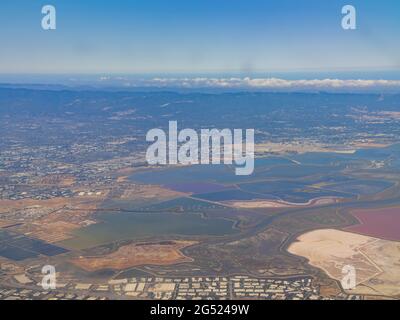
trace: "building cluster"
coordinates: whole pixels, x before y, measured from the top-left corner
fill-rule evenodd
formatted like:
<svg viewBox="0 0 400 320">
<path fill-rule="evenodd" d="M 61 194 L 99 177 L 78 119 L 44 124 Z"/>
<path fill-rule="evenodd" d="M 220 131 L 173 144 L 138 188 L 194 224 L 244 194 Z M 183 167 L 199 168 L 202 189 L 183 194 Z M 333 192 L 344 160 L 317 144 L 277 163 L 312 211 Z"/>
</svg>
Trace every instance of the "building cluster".
<svg viewBox="0 0 400 320">
<path fill-rule="evenodd" d="M 54 198 L 69 198 L 80 194 L 70 186 L 65 186 L 47 182 L 43 183 L 43 179 L 53 176 L 66 176 L 74 178 L 74 184 L 84 190 L 89 189 L 100 190 L 115 183 L 115 180 L 110 173 L 123 168 L 145 166 L 143 151 L 121 156 L 116 145 L 114 149 L 110 150 L 111 155 L 104 159 L 100 157 L 90 157 L 92 153 L 97 154 L 105 152 L 104 146 L 95 144 L 89 148 L 76 148 L 64 145 L 56 146 L 23 146 L 17 143 L 9 143 L 0 154 L 0 199 L 14 200 L 14 201 L 27 199 L 40 200 L 46 200 Z"/>
<path fill-rule="evenodd" d="M 319 288 L 314 285 L 312 279 L 308 277 L 300 277 L 285 279 L 267 279 L 248 276 L 216 277 L 184 277 L 180 278 L 150 277 L 112 279 L 105 283 L 97 283 L 79 282 L 72 280 L 63 280 L 63 284 L 57 280 L 57 286 L 55 290 L 43 290 L 39 281 L 25 275 L 18 275 L 13 278 L 16 285 L 12 288 L 3 288 L 0 292 L 0 299 L 44 299 L 59 300 L 136 299 L 165 300 L 223 300 L 227 299 L 296 300 L 315 300 L 324 299 L 319 292 Z M 342 295 L 341 299 L 358 299 L 361 297 Z"/>
<path fill-rule="evenodd" d="M 61 292 L 40 290 L 26 289 L 14 288 L 8 289 L 10 288 L 2 288 L 0 291 L 0 300 L 107 300 L 107 298 L 84 294 L 74 294 Z"/>
</svg>

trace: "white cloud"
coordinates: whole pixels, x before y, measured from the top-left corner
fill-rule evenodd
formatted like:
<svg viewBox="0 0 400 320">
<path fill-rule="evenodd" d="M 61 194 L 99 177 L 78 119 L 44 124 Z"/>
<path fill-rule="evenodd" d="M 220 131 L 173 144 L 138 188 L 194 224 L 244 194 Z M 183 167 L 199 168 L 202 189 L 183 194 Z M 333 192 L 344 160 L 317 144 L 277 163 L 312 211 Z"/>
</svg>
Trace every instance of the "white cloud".
<svg viewBox="0 0 400 320">
<path fill-rule="evenodd" d="M 331 89 L 377 89 L 381 88 L 394 89 L 400 89 L 400 80 L 371 80 L 355 79 L 351 80 L 331 79 L 296 80 L 288 80 L 276 78 L 251 78 L 247 77 L 243 78 L 216 78 L 199 77 L 195 78 L 155 78 L 145 81 L 144 85 L 148 86 L 171 87 L 196 88 L 243 88 L 266 89 L 314 89 L 318 90 Z"/>
</svg>

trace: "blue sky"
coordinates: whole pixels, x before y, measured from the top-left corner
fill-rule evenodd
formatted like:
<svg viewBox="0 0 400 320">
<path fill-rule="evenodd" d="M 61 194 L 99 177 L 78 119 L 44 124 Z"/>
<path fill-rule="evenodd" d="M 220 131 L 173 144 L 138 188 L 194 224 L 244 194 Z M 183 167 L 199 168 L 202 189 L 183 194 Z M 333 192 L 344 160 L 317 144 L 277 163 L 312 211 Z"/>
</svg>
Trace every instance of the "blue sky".
<svg viewBox="0 0 400 320">
<path fill-rule="evenodd" d="M 171 73 L 238 72 L 242 73 L 288 71 L 313 71 L 400 70 L 400 0 L 351 0 L 347 1 L 329 0 L 179 0 L 124 0 L 104 1 L 82 0 L 78 1 L 64 0 L 0 0 L 0 73 Z M 353 4 L 357 10 L 357 30 L 347 32 L 341 28 L 341 7 L 346 4 Z M 51 4 L 57 8 L 57 31 L 43 31 L 41 27 L 41 6 Z"/>
</svg>

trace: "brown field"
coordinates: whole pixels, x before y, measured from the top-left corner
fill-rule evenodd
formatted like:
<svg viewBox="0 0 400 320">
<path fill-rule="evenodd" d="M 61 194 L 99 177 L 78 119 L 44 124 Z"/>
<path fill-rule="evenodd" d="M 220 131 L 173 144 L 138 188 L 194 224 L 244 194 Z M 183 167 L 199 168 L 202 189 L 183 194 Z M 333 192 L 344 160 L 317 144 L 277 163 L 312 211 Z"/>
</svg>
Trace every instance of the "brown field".
<svg viewBox="0 0 400 320">
<path fill-rule="evenodd" d="M 84 208 L 91 210 L 95 209 L 99 203 L 103 200 L 103 197 L 99 197 L 92 199 L 82 199 L 81 197 L 65 198 L 60 197 L 46 200 L 35 200 L 31 199 L 15 200 L 0 200 L 0 220 L 1 218 L 1 213 L 12 211 L 22 210 L 27 209 L 33 209 L 49 211 L 55 211 L 63 209 L 75 209 L 80 210 Z"/>
<path fill-rule="evenodd" d="M 122 199 L 138 200 L 157 199 L 163 200 L 164 199 L 169 199 L 186 195 L 185 193 L 174 191 L 164 188 L 158 186 L 150 185 L 135 185 L 134 187 L 126 189 L 121 198 Z"/>
<path fill-rule="evenodd" d="M 71 238 L 70 232 L 81 227 L 79 226 L 81 225 L 69 223 L 64 221 L 56 221 L 54 222 L 39 223 L 25 224 L 17 228 L 18 231 L 26 235 L 29 235 L 47 242 L 52 243 L 65 240 Z"/>
<path fill-rule="evenodd" d="M 0 220 L 0 228 L 6 228 L 14 225 L 18 222 L 6 220 Z"/>
<path fill-rule="evenodd" d="M 182 254 L 181 249 L 196 243 L 192 241 L 163 241 L 165 242 L 151 243 L 136 243 L 120 247 L 117 251 L 107 255 L 96 257 L 81 257 L 71 260 L 72 263 L 85 270 L 90 271 L 94 271 L 104 269 L 112 269 L 121 270 L 141 265 L 169 265 L 186 262 L 191 262 L 191 259 Z"/>
<path fill-rule="evenodd" d="M 323 197 L 319 198 L 312 199 L 305 203 L 296 203 L 288 202 L 280 200 L 259 200 L 237 201 L 222 201 L 222 203 L 238 208 L 248 209 L 263 208 L 280 208 L 297 207 L 310 206 L 323 205 L 337 202 L 337 199 L 333 197 Z"/>
<path fill-rule="evenodd" d="M 18 200 L 0 200 L 0 218 L 2 212 L 7 212 L 11 210 L 19 210 L 28 207 L 38 206 L 54 208 L 60 208 L 68 204 L 71 200 L 72 199 L 62 198 L 52 198 L 54 199 L 44 200 L 34 200 L 30 199 Z"/>
<path fill-rule="evenodd" d="M 13 227 L 13 223 L 2 218 L 2 212 L 0 212 L 0 227 L 7 227 L 12 226 L 13 230 L 48 242 L 56 242 L 68 239 L 72 230 L 82 227 L 87 225 L 94 210 L 96 210 L 101 198 L 91 200 L 75 197 L 73 198 L 55 198 L 47 200 L 34 200 L 28 199 L 15 201 L 9 200 L 0 200 L 0 207 L 5 215 L 8 211 L 25 212 L 29 213 L 33 215 L 38 214 L 38 218 L 34 219 L 27 219 Z"/>
<path fill-rule="evenodd" d="M 308 258 L 310 264 L 323 270 L 332 278 L 339 281 L 343 278 L 342 269 L 346 264 L 355 267 L 357 287 L 347 292 L 354 294 L 388 296 L 400 296 L 400 243 L 337 230 L 329 229 L 315 230 L 302 235 L 287 249 L 290 253 Z"/>
<path fill-rule="evenodd" d="M 137 170 L 134 168 L 123 168 L 121 169 L 120 169 L 115 172 L 118 176 L 117 180 L 118 178 L 123 179 L 120 181 L 126 181 L 130 175 L 134 173 Z"/>
<path fill-rule="evenodd" d="M 293 207 L 293 206 L 286 203 L 278 202 L 280 201 L 264 200 L 250 200 L 248 201 L 223 201 L 224 204 L 237 208 L 247 209 L 266 208 L 278 208 Z"/>
</svg>

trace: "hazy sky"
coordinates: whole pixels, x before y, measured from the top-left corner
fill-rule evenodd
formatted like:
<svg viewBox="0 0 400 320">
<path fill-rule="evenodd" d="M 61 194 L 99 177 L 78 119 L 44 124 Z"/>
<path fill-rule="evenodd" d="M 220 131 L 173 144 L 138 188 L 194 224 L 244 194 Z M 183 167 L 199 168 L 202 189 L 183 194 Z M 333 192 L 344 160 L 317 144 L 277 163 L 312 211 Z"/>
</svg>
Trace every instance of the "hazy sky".
<svg viewBox="0 0 400 320">
<path fill-rule="evenodd" d="M 78 73 L 217 72 L 291 71 L 400 69 L 400 0 L 351 0 L 347 1 L 329 0 L 172 0 L 115 0 L 111 1 L 99 0 L 50 0 L 46 1 L 28 0 L 0 0 L 0 73 Z M 41 27 L 41 7 L 46 4 L 53 4 L 57 10 L 57 31 L 44 31 Z M 357 10 L 357 30 L 343 30 L 341 26 L 341 7 L 347 4 L 353 4 Z"/>
</svg>

